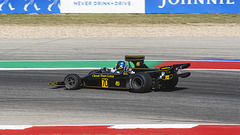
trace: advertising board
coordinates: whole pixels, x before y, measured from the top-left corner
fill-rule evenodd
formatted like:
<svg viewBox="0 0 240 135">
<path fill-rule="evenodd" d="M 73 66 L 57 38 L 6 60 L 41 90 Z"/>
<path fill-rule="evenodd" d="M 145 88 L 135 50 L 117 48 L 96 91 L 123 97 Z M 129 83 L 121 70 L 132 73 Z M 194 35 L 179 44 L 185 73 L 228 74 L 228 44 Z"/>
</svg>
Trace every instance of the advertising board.
<svg viewBox="0 0 240 135">
<path fill-rule="evenodd" d="M 60 13 L 60 0 L 0 0 L 0 13 Z"/>
<path fill-rule="evenodd" d="M 61 6 L 62 4 L 61 13 L 145 13 L 145 0 L 61 0 Z"/>
<path fill-rule="evenodd" d="M 145 5 L 145 13 L 240 13 L 240 0 L 146 0 Z"/>
<path fill-rule="evenodd" d="M 240 0 L 0 0 L 0 13 L 151 13 L 155 14 L 160 13 L 240 13 Z"/>
<path fill-rule="evenodd" d="M 145 13 L 145 0 L 0 0 L 0 13 Z"/>
</svg>

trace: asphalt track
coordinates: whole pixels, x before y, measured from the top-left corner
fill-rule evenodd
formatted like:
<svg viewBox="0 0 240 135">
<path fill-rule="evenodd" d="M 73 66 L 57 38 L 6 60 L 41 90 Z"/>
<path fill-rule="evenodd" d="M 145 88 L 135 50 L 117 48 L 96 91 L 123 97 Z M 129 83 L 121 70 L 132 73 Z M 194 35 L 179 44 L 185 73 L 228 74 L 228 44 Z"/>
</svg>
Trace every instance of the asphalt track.
<svg viewBox="0 0 240 135">
<path fill-rule="evenodd" d="M 48 82 L 62 80 L 67 73 L 78 73 L 82 76 L 88 73 L 87 69 L 86 71 L 0 71 L 0 81 L 0 105 L 1 109 L 0 114 L 0 124 L 52 124 L 56 125 L 61 124 L 107 124 L 111 123 L 115 124 L 126 123 L 173 123 L 222 123 L 226 124 L 233 123 L 240 123 L 240 95 L 239 80 L 240 72 L 206 71 L 192 71 L 191 78 L 181 79 L 177 88 L 172 91 L 166 92 L 153 92 L 142 94 L 131 93 L 126 91 L 91 89 L 71 90 L 71 91 L 60 88 L 52 87 L 48 86 Z"/>
<path fill-rule="evenodd" d="M 42 39 L 0 39 L 0 60 L 115 60 L 124 59 L 124 55 L 146 55 L 146 60 L 188 60 L 203 59 L 211 57 L 215 58 L 232 59 L 239 59 L 240 55 L 239 53 L 240 47 L 240 37 L 221 37 L 211 38 L 213 37 L 205 38 L 187 38 L 182 37 L 170 38 L 151 38 L 145 37 L 147 38 L 58 38 L 54 39 L 50 38 Z"/>
<path fill-rule="evenodd" d="M 52 88 L 47 84 L 52 81 L 62 80 L 67 73 L 77 73 L 83 76 L 89 72 L 88 70 L 72 71 L 61 70 L 59 71 L 0 71 L 0 125 L 13 124 L 18 124 L 55 125 L 78 124 L 109 124 L 132 123 L 136 124 L 159 123 L 209 123 L 240 124 L 240 85 L 239 80 L 240 72 L 232 71 L 192 71 L 192 76 L 185 79 L 181 79 L 176 89 L 168 92 L 153 92 L 142 94 L 130 93 L 126 91 L 90 89 L 83 89 L 74 91 L 64 90 L 64 88 Z M 144 54 L 149 59 L 199 59 L 207 57 L 239 59 L 239 38 L 178 38 L 174 39 L 168 38 L 145 38 L 135 39 L 126 38 L 100 39 L 86 39 L 32 39 L 0 40 L 1 51 L 0 55 L 2 60 L 12 60 L 25 59 L 29 60 L 46 59 L 105 59 L 122 59 L 125 54 Z M 84 42 L 89 45 L 82 49 Z M 144 44 L 149 46 L 149 50 L 145 49 Z M 122 40 L 125 45 L 119 46 Z M 105 46 L 104 47 L 104 43 L 109 43 Z M 98 51 L 94 46 L 100 49 Z M 161 47 L 166 49 L 162 51 Z"/>
</svg>

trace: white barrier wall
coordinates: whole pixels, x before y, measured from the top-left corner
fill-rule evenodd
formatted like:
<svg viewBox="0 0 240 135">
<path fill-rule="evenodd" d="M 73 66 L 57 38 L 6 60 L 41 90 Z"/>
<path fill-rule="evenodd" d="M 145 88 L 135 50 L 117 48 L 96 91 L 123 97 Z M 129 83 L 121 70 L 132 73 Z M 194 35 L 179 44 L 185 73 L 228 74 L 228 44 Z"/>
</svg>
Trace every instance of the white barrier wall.
<svg viewBox="0 0 240 135">
<path fill-rule="evenodd" d="M 61 13 L 145 13 L 145 0 L 61 0 Z"/>
</svg>

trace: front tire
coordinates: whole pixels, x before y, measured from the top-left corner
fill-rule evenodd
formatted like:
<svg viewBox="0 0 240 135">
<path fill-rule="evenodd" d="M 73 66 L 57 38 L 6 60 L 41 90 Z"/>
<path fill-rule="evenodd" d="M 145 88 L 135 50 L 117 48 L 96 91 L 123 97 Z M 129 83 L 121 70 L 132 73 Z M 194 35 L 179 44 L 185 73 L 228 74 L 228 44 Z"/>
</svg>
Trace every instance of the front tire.
<svg viewBox="0 0 240 135">
<path fill-rule="evenodd" d="M 74 74 L 70 74 L 66 76 L 64 80 L 65 85 L 66 89 L 71 90 L 75 90 L 81 88 L 81 83 L 82 85 L 81 78 L 78 76 L 80 75 Z"/>
<path fill-rule="evenodd" d="M 149 74 L 143 73 L 138 73 L 134 75 L 130 78 L 130 92 L 139 93 L 143 93 L 150 92 L 152 89 L 152 78 Z"/>
</svg>

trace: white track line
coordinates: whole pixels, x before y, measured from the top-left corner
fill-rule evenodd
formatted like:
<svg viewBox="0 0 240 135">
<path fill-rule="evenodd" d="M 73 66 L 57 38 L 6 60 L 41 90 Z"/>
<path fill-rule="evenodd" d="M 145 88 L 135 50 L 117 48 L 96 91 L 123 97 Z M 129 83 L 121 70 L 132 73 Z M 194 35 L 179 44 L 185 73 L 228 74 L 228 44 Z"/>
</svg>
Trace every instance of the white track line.
<svg viewBox="0 0 240 135">
<path fill-rule="evenodd" d="M 138 128 L 145 129 L 155 129 L 170 128 L 192 128 L 197 126 L 200 124 L 121 124 L 123 125 L 119 124 L 121 125 L 114 125 L 110 127 L 107 128 L 116 129 L 134 129 Z"/>
<path fill-rule="evenodd" d="M 212 126 L 212 125 L 217 126 L 224 126 L 233 125 L 240 126 L 239 124 L 97 124 L 83 124 L 79 125 L 0 125 L 0 130 L 23 130 L 28 128 L 37 127 L 78 127 L 95 126 L 93 127 L 97 126 L 101 127 L 102 126 L 109 126 L 106 128 L 115 129 L 138 129 L 136 128 L 145 129 L 156 129 L 173 128 L 192 128 L 203 125 Z"/>
<path fill-rule="evenodd" d="M 107 128 L 114 129 L 135 129 L 139 128 L 144 129 L 154 129 L 171 128 L 192 128 L 197 126 L 200 124 L 115 124 L 117 125 L 111 124 L 104 124 L 94 125 L 90 124 L 88 125 L 0 125 L 0 130 L 23 130 L 28 128 L 37 127 L 47 127 L 64 126 L 81 126 L 79 127 L 88 126 L 110 126 Z"/>
<path fill-rule="evenodd" d="M 0 130 L 8 130 L 6 129 L 13 130 L 25 130 L 23 129 L 34 127 L 31 125 L 0 125 Z"/>
<path fill-rule="evenodd" d="M 0 71 L 29 71 L 33 70 L 33 71 L 48 70 L 92 70 L 101 69 L 99 68 L 0 68 Z M 205 71 L 240 71 L 240 69 L 183 69 L 186 70 Z"/>
</svg>

